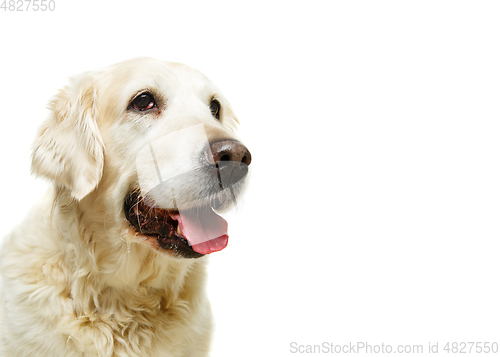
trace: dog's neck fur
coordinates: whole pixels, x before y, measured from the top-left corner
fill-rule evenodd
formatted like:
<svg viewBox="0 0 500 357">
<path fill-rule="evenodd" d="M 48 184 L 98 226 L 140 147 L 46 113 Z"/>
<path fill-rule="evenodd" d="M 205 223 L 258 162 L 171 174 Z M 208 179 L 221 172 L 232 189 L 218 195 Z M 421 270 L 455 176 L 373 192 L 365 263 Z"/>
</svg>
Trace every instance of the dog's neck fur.
<svg viewBox="0 0 500 357">
<path fill-rule="evenodd" d="M 186 341 L 205 341 L 193 347 L 197 351 L 206 351 L 208 347 L 211 313 L 204 289 L 206 258 L 178 260 L 155 251 L 141 242 L 128 244 L 119 238 L 123 226 L 117 217 L 106 215 L 104 201 L 92 196 L 89 200 L 75 201 L 65 190 L 57 189 L 45 196 L 29 217 L 40 217 L 35 224 L 27 220 L 17 227 L 7 239 L 9 243 L 2 252 L 1 265 L 6 284 L 23 284 L 23 289 L 10 289 L 9 300 L 17 302 L 19 311 L 35 330 L 44 330 L 39 321 L 50 322 L 50 326 L 58 331 L 58 348 L 70 351 L 85 351 L 94 357 L 96 349 L 100 356 L 147 356 L 181 355 L 179 351 L 189 346 Z M 30 344 L 14 347 L 26 355 L 34 355 L 37 348 L 32 335 Z M 9 338 L 20 339 L 24 332 L 13 329 L 9 330 Z M 188 355 L 196 356 L 205 355 L 194 352 Z M 194 324 L 199 328 L 190 329 Z"/>
<path fill-rule="evenodd" d="M 117 311 L 115 304 L 125 304 L 129 306 L 138 306 L 153 313 L 163 310 L 183 299 L 181 292 L 192 284 L 194 278 L 196 284 L 203 286 L 205 275 L 205 259 L 177 259 L 155 251 L 145 244 L 126 242 L 123 237 L 123 218 L 110 216 L 109 212 L 120 212 L 115 209 L 105 209 L 112 203 L 96 197 L 97 193 L 81 201 L 75 201 L 66 190 L 56 188 L 51 215 L 52 227 L 58 234 L 66 252 L 68 245 L 74 246 L 70 253 L 64 256 L 65 264 L 71 272 L 71 295 L 79 314 L 86 316 L 111 314 L 111 311 Z M 134 301 L 123 301 L 121 296 L 134 297 Z M 109 237 L 100 237 L 99 234 L 105 234 Z M 57 228 L 54 222 L 59 222 Z"/>
</svg>

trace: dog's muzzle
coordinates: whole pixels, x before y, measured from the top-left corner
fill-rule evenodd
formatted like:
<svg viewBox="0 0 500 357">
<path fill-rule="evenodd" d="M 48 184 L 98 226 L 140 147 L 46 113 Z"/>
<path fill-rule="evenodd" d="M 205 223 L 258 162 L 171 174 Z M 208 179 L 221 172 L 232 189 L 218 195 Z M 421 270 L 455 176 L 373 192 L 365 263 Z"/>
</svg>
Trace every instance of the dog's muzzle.
<svg viewBox="0 0 500 357">
<path fill-rule="evenodd" d="M 221 250 L 227 246 L 228 240 L 227 230 L 228 226 L 226 220 L 214 211 L 234 204 L 242 182 L 248 172 L 248 167 L 251 162 L 251 155 L 248 149 L 238 141 L 230 140 L 221 140 L 209 144 L 200 155 L 202 162 L 199 172 L 187 172 L 172 179 L 164 181 L 143 196 L 137 191 L 133 191 L 127 196 L 124 206 L 126 218 L 136 231 L 148 239 L 154 239 L 160 249 L 173 251 L 179 256 L 187 258 L 195 258 Z M 202 172 L 205 197 L 194 197 L 194 202 L 182 202 L 176 201 L 175 207 L 168 210 L 154 204 L 154 197 L 161 197 L 162 193 L 175 191 L 175 182 L 186 182 L 191 180 L 193 175 L 197 177 Z"/>
</svg>

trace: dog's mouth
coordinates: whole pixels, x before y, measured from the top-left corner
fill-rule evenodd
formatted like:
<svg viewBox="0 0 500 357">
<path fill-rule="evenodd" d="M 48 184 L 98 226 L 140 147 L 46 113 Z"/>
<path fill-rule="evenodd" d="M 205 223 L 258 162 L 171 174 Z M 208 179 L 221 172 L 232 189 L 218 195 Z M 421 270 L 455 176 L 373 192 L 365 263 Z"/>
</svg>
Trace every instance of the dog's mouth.
<svg viewBox="0 0 500 357">
<path fill-rule="evenodd" d="M 198 207 L 187 210 L 168 210 L 148 205 L 139 193 L 134 191 L 127 196 L 124 205 L 126 219 L 136 231 L 147 239 L 155 240 L 158 249 L 173 251 L 176 255 L 186 258 L 197 258 L 224 249 L 228 244 L 227 222 L 209 206 Z"/>
</svg>

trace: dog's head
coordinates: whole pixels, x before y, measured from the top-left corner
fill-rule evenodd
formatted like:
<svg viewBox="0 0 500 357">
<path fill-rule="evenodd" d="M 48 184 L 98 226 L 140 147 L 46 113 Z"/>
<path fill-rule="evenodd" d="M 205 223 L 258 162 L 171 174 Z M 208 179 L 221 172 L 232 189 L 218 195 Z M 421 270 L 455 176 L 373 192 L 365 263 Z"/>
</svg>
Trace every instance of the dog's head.
<svg viewBox="0 0 500 357">
<path fill-rule="evenodd" d="M 50 179 L 76 203 L 84 207 L 92 224 L 97 225 L 101 219 L 110 238 L 147 244 L 157 251 L 184 258 L 195 258 L 224 248 L 227 244 L 227 222 L 213 211 L 229 208 L 241 193 L 251 160 L 250 152 L 238 139 L 235 132 L 238 122 L 228 102 L 218 89 L 200 72 L 181 64 L 163 62 L 147 58 L 128 61 L 97 71 L 86 73 L 74 79 L 69 86 L 60 91 L 49 107 L 53 113 L 44 123 L 34 145 L 32 168 L 35 174 Z"/>
</svg>

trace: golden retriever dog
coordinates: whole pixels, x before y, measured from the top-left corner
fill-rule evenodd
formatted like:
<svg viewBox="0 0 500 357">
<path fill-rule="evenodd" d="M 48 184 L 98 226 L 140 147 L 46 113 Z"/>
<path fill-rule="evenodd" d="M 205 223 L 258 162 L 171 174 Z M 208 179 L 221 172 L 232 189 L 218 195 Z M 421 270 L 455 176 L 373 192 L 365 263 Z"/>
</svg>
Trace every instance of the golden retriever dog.
<svg viewBox="0 0 500 357">
<path fill-rule="evenodd" d="M 51 114 L 43 124 L 33 145 L 32 168 L 34 174 L 52 181 L 54 185 L 22 223 L 5 240 L 0 259 L 2 279 L 0 303 L 0 355 L 7 357 L 139 356 L 156 357 L 195 357 L 208 355 L 211 335 L 211 312 L 205 289 L 207 255 L 225 248 L 228 242 L 227 223 L 219 214 L 233 206 L 244 188 L 252 155 L 235 134 L 238 122 L 229 103 L 217 88 L 200 72 L 182 64 L 143 58 L 128 61 L 77 76 L 55 96 L 49 107 Z"/>
</svg>

